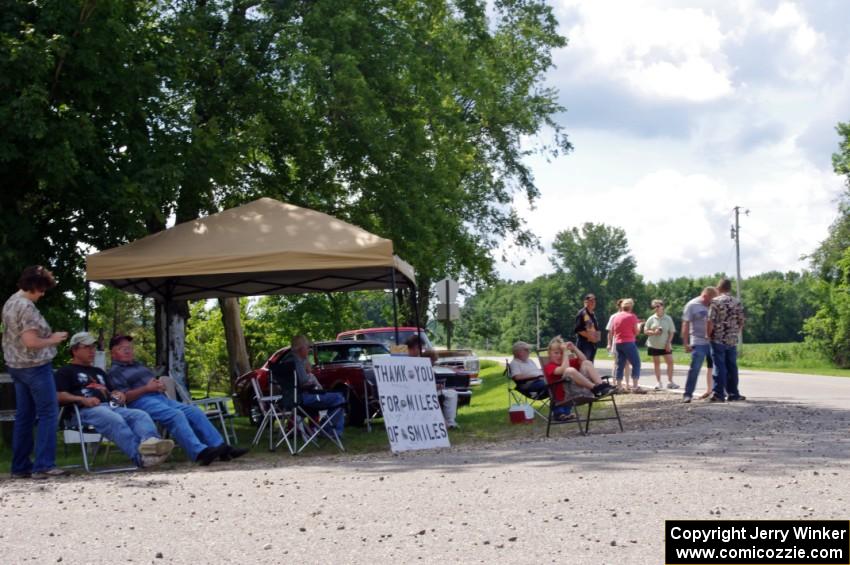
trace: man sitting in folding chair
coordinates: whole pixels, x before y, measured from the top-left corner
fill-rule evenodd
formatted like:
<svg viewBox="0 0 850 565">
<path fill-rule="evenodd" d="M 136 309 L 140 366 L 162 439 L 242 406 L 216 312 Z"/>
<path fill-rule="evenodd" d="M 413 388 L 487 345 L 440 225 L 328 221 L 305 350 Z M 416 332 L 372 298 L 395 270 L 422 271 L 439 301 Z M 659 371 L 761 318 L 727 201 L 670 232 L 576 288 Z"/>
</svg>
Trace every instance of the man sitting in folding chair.
<svg viewBox="0 0 850 565">
<path fill-rule="evenodd" d="M 174 446 L 173 441 L 160 438 L 154 423 L 148 414 L 140 410 L 126 408 L 124 394 L 118 391 L 110 393 L 106 385 L 106 373 L 94 365 L 96 339 L 87 332 L 80 332 L 70 338 L 71 363 L 57 370 L 55 374 L 58 402 L 63 405 L 78 404 L 81 424 L 93 427 L 96 431 L 112 441 L 139 467 L 152 467 L 166 460 Z"/>
<path fill-rule="evenodd" d="M 112 365 L 107 375 L 110 389 L 123 391 L 128 406 L 142 410 L 149 414 L 154 421 L 165 426 L 171 435 L 192 460 L 205 467 L 217 459 L 228 461 L 244 455 L 249 450 L 228 445 L 215 427 L 209 421 L 206 415 L 197 406 L 184 404 L 167 398 L 164 394 L 165 386 L 150 369 L 135 360 L 131 336 L 117 335 L 110 339 Z"/>
<path fill-rule="evenodd" d="M 281 361 L 281 370 L 272 373 L 277 379 L 284 376 L 282 371 L 294 371 L 297 379 L 300 405 L 309 413 L 317 415 L 319 411 L 326 410 L 331 419 L 331 423 L 338 437 L 342 438 L 345 421 L 345 412 L 346 398 L 342 393 L 324 391 L 320 383 L 312 373 L 308 372 L 306 367 L 310 352 L 310 343 L 307 337 L 303 335 L 296 335 L 291 342 L 291 349 Z M 279 386 L 284 387 L 285 383 L 278 381 Z M 313 418 L 318 421 L 318 416 Z"/>
<path fill-rule="evenodd" d="M 512 350 L 514 357 L 509 364 L 510 377 L 515 383 L 516 391 L 533 401 L 540 401 L 548 398 L 549 394 L 543 371 L 530 357 L 531 346 L 527 343 L 522 341 L 518 341 L 513 344 Z M 554 410 L 556 419 L 562 420 L 570 417 L 571 406 L 554 406 L 549 408 Z M 541 415 L 544 419 L 547 417 Z"/>
</svg>

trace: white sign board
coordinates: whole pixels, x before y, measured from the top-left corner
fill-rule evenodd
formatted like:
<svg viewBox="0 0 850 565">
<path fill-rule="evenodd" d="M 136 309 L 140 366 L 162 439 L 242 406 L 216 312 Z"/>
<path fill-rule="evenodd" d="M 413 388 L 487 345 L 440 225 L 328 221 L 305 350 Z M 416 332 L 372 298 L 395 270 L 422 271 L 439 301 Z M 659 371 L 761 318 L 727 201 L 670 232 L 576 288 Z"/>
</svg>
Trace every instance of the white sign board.
<svg viewBox="0 0 850 565">
<path fill-rule="evenodd" d="M 437 314 L 436 319 L 443 321 L 447 320 L 452 321 L 458 320 L 460 316 L 459 304 L 436 304 Z"/>
<path fill-rule="evenodd" d="M 382 356 L 373 358 L 373 365 L 383 417 L 392 452 L 397 452 L 446 447 L 450 447 L 447 429 L 440 406 L 436 388 L 434 373 L 429 359 L 424 357 L 390 356 Z"/>
<path fill-rule="evenodd" d="M 447 278 L 435 283 L 435 290 L 439 303 L 455 303 L 458 292 L 458 282 Z"/>
</svg>

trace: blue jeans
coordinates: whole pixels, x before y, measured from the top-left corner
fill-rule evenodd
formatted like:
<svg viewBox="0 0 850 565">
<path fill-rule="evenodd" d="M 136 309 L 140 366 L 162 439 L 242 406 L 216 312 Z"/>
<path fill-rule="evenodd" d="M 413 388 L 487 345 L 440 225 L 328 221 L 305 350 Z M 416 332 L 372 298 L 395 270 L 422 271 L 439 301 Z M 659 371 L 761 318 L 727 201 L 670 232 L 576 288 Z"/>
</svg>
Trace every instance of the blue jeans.
<svg viewBox="0 0 850 565">
<path fill-rule="evenodd" d="M 709 344 L 692 345 L 691 359 L 691 363 L 689 368 L 685 387 L 684 396 L 692 397 L 698 380 L 698 377 L 704 361 L 711 353 Z"/>
<path fill-rule="evenodd" d="M 739 379 L 737 363 L 737 347 L 715 342 L 711 343 L 712 356 L 715 367 L 714 374 L 714 386 L 713 391 L 714 395 L 720 398 L 726 398 L 728 393 L 728 398 L 736 398 L 740 396 L 738 388 Z"/>
<path fill-rule="evenodd" d="M 159 437 L 154 423 L 149 415 L 141 410 L 122 407 L 112 407 L 106 403 L 97 406 L 88 408 L 80 408 L 80 416 L 83 424 L 92 426 L 100 433 L 115 443 L 136 465 L 141 466 L 142 462 L 138 447 L 141 442 L 152 437 L 157 438 Z"/>
<path fill-rule="evenodd" d="M 128 404 L 128 407 L 144 411 L 156 422 L 164 425 L 173 438 L 186 452 L 193 461 L 197 459 L 198 455 L 208 447 L 217 447 L 225 443 L 219 432 L 209 421 L 206 415 L 196 406 L 183 404 L 170 399 L 159 393 L 148 393 Z"/>
<path fill-rule="evenodd" d="M 37 367 L 27 368 L 8 368 L 9 373 L 14 381 L 16 398 L 16 410 L 13 435 L 13 455 L 11 469 L 12 474 L 23 474 L 46 471 L 55 467 L 58 414 L 58 403 L 52 367 L 50 362 Z M 30 456 L 33 452 L 33 429 L 37 419 L 38 424 L 35 439 L 35 462 L 30 462 Z"/>
<path fill-rule="evenodd" d="M 345 413 L 345 398 L 341 393 L 331 392 L 322 392 L 320 393 L 305 393 L 300 396 L 301 404 L 307 411 L 322 410 L 328 410 L 332 415 L 332 426 L 336 431 L 337 435 L 341 437 L 343 433 Z M 334 410 L 339 407 L 343 407 L 343 410 Z"/>
<path fill-rule="evenodd" d="M 548 387 L 544 378 L 540 377 L 540 378 L 531 379 L 524 381 L 520 381 L 516 382 L 516 389 L 522 394 L 530 398 L 537 399 L 548 398 Z"/>
<path fill-rule="evenodd" d="M 616 380 L 620 381 L 624 378 L 625 362 L 627 360 L 632 367 L 632 380 L 637 381 L 640 376 L 640 370 L 641 364 L 639 352 L 635 342 L 616 343 L 617 363 Z"/>
</svg>

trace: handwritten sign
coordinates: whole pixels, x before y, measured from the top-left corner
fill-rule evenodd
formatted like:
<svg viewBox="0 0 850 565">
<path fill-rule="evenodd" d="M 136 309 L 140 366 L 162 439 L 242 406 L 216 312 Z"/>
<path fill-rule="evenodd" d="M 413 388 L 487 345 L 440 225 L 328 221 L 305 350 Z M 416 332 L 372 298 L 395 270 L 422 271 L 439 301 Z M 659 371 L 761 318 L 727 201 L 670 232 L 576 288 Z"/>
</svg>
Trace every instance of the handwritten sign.
<svg viewBox="0 0 850 565">
<path fill-rule="evenodd" d="M 440 406 L 436 388 L 434 373 L 429 358 L 394 356 L 385 356 L 373 358 L 373 365 L 383 417 L 392 452 L 397 452 L 445 447 L 450 447 L 447 430 Z"/>
</svg>

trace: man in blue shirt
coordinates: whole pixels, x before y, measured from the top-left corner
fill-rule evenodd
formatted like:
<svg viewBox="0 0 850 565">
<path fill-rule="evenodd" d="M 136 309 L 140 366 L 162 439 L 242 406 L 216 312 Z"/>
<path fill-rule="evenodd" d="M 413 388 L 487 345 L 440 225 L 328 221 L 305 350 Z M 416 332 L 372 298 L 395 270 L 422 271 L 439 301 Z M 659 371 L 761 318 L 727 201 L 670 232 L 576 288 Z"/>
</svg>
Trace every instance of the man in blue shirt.
<svg viewBox="0 0 850 565">
<path fill-rule="evenodd" d="M 123 392 L 128 407 L 142 410 L 148 413 L 154 421 L 165 426 L 173 438 L 187 453 L 193 461 L 205 466 L 217 459 L 225 461 L 244 455 L 248 450 L 227 445 L 218 431 L 209 421 L 206 415 L 196 406 L 183 404 L 164 396 L 165 386 L 150 369 L 134 360 L 132 336 L 115 335 L 109 343 L 113 365 L 107 375 L 109 389 Z"/>
</svg>

